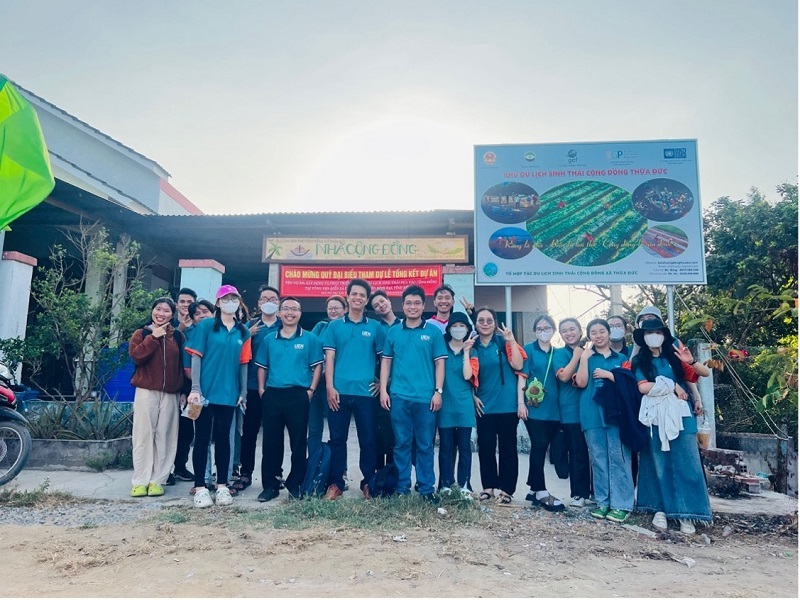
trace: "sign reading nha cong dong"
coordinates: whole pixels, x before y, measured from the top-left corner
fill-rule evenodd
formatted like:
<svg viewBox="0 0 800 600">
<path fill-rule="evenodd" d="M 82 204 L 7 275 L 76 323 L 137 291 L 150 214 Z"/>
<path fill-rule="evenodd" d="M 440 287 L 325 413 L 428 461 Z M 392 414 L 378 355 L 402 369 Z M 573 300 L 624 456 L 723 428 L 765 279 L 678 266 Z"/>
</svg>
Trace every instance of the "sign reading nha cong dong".
<svg viewBox="0 0 800 600">
<path fill-rule="evenodd" d="M 392 238 L 352 237 L 344 238 L 298 238 L 265 236 L 263 246 L 263 261 L 281 263 L 319 263 L 323 262 L 352 263 L 372 262 L 377 263 L 469 263 L 468 255 L 467 236 L 455 236 Z"/>
</svg>

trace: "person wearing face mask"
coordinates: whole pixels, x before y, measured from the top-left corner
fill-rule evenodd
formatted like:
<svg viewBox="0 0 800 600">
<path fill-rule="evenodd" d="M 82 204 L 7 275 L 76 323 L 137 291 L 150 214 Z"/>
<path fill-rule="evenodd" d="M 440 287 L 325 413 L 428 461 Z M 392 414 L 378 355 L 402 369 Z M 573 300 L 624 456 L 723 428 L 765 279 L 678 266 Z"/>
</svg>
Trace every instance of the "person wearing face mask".
<svg viewBox="0 0 800 600">
<path fill-rule="evenodd" d="M 705 479 L 697 447 L 697 424 L 694 415 L 701 415 L 704 409 L 698 397 L 693 401 L 687 392 L 686 381 L 694 376 L 707 376 L 710 372 L 706 366 L 695 359 L 687 347 L 681 344 L 676 350 L 671 332 L 659 319 L 643 321 L 641 327 L 634 331 L 634 339 L 641 349 L 633 361 L 633 368 L 640 392 L 644 395 L 639 416 L 640 422 L 651 427 L 650 443 L 640 454 L 640 468 L 638 480 L 637 509 L 645 512 L 654 513 L 653 524 L 657 529 L 667 530 L 667 518 L 678 519 L 682 533 L 695 534 L 694 520 L 710 522 L 712 517 Z"/>
<path fill-rule="evenodd" d="M 472 327 L 467 316 L 460 312 L 454 312 L 450 316 L 444 337 L 446 343 L 448 358 L 445 363 L 445 373 L 442 397 L 442 407 L 436 414 L 439 437 L 439 453 L 438 457 L 439 473 L 439 493 L 448 493 L 454 483 L 458 483 L 463 497 L 472 499 L 470 479 L 472 464 L 471 435 L 476 423 L 474 398 L 473 391 L 478 381 L 478 358 L 473 350 L 474 338 L 470 337 Z M 458 451 L 457 475 L 454 475 L 454 448 Z"/>
<path fill-rule="evenodd" d="M 574 382 L 575 375 L 583 350 L 581 343 L 582 330 L 580 324 L 576 319 L 569 317 L 559 322 L 559 333 L 565 344 L 565 348 L 557 349 L 554 361 L 557 368 L 556 375 L 558 380 L 560 415 L 561 426 L 567 436 L 569 447 L 570 508 L 583 508 L 590 497 L 590 475 L 588 450 L 580 422 L 580 399 L 582 391 Z"/>
<path fill-rule="evenodd" d="M 553 362 L 557 350 L 550 344 L 555 331 L 555 321 L 548 315 L 540 315 L 534 320 L 533 329 L 537 340 L 524 346 L 527 357 L 521 372 L 526 379 L 525 383 L 518 389 L 517 414 L 523 421 L 528 431 L 531 444 L 527 483 L 531 491 L 525 498 L 535 506 L 540 506 L 546 510 L 554 512 L 563 511 L 565 507 L 562 502 L 547 491 L 545 482 L 544 467 L 547 451 L 560 426 L 559 392 L 556 374 L 559 366 Z"/>
<path fill-rule="evenodd" d="M 580 401 L 580 420 L 591 458 L 593 484 L 597 508 L 590 512 L 592 517 L 620 523 L 624 522 L 634 507 L 634 488 L 631 472 L 631 450 L 622 444 L 619 426 L 607 423 L 602 406 L 595 400 L 595 396 L 603 386 L 615 384 L 613 369 L 622 367 L 626 358 L 609 348 L 609 324 L 603 319 L 594 319 L 586 326 L 590 342 L 582 352 L 575 378 L 576 385 L 583 389 Z"/>
<path fill-rule="evenodd" d="M 248 366 L 247 389 L 247 409 L 244 414 L 242 432 L 240 457 L 241 461 L 240 476 L 231 486 L 231 494 L 235 496 L 250 486 L 255 465 L 255 457 L 258 434 L 262 424 L 262 405 L 258 392 L 258 368 L 252 359 Z M 259 295 L 257 305 L 258 312 L 247 324 L 251 337 L 252 356 L 256 356 L 261 343 L 270 333 L 274 333 L 282 327 L 282 323 L 278 315 L 278 311 L 280 298 L 278 290 L 268 285 L 262 285 L 259 289 Z"/>
<path fill-rule="evenodd" d="M 196 492 L 194 496 L 194 507 L 206 508 L 214 503 L 208 490 L 203 487 L 208 448 L 212 437 L 212 423 L 217 474 L 216 491 L 216 504 L 223 506 L 232 505 L 233 499 L 227 486 L 231 452 L 230 437 L 231 425 L 237 406 L 247 407 L 247 366 L 251 358 L 250 330 L 236 319 L 242 299 L 236 288 L 230 285 L 222 285 L 216 295 L 215 318 L 202 321 L 198 324 L 186 349 L 192 356 L 191 370 L 192 382 L 192 391 L 188 399 L 188 403 L 204 405 L 195 423 L 195 443 L 193 453 Z"/>
<path fill-rule="evenodd" d="M 609 337 L 610 343 L 609 345 L 612 350 L 627 357 L 630 357 L 630 351 L 625 341 L 625 337 L 627 328 L 627 321 L 622 317 L 614 314 L 606 319 L 609 324 L 610 329 L 610 333 Z"/>
<path fill-rule="evenodd" d="M 150 324 L 134 332 L 128 349 L 136 367 L 131 382 L 135 389 L 133 412 L 133 430 L 132 434 L 133 458 L 132 497 L 159 496 L 165 494 L 163 488 L 175 459 L 177 445 L 179 392 L 183 381 L 183 373 L 181 365 L 181 346 L 184 338 L 170 323 L 176 310 L 171 298 L 159 298 L 152 304 Z"/>
</svg>

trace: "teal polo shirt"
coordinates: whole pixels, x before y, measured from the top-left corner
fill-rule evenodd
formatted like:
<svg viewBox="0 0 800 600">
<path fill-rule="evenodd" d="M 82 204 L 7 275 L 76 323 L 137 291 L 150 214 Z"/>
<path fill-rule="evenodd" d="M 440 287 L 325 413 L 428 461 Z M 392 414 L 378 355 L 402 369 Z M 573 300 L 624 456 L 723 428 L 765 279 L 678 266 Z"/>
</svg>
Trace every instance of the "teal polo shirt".
<svg viewBox="0 0 800 600">
<path fill-rule="evenodd" d="M 666 358 L 661 356 L 654 357 L 652 363 L 655 376 L 663 376 L 677 382 L 673 369 Z M 686 416 L 682 418 L 685 433 L 697 433 L 697 419 L 693 416 Z M 644 375 L 641 369 L 637 368 L 634 373 L 637 383 L 649 380 Z M 693 411 L 693 403 L 690 393 L 687 401 L 689 404 L 690 412 Z M 688 386 L 681 385 L 687 393 L 689 393 Z"/>
<path fill-rule="evenodd" d="M 201 392 L 210 404 L 236 406 L 239 396 L 239 379 L 240 365 L 248 363 L 251 358 L 251 346 L 249 330 L 243 326 L 244 332 L 235 326 L 229 330 L 223 325 L 219 326 L 218 331 L 214 330 L 216 318 L 209 318 L 198 323 L 191 335 L 191 341 L 187 343 L 187 352 L 202 357 L 201 370 Z"/>
<path fill-rule="evenodd" d="M 473 348 L 478 356 L 480 366 L 479 387 L 476 394 L 483 403 L 485 414 L 517 413 L 517 398 L 518 376 L 509 364 L 505 350 L 505 341 L 501 336 L 495 335 L 492 341 L 485 347 L 478 338 Z"/>
<path fill-rule="evenodd" d="M 524 363 L 522 372 L 527 375 L 526 388 L 535 376 L 544 384 L 545 395 L 537 408 L 526 403 L 529 419 L 548 421 L 559 421 L 560 417 L 558 385 L 556 375 L 557 370 L 556 357 L 559 350 L 551 346 L 550 351 L 546 352 L 541 349 L 538 340 L 524 346 L 524 350 L 527 355 Z"/>
<path fill-rule="evenodd" d="M 285 388 L 296 386 L 306 388 L 310 387 L 312 381 L 314 368 L 323 362 L 323 354 L 322 345 L 318 337 L 313 334 L 298 327 L 294 335 L 290 337 L 284 337 L 281 330 L 268 335 L 260 346 L 254 361 L 257 366 L 267 370 L 266 387 L 277 388 Z"/>
<path fill-rule="evenodd" d="M 560 419 L 561 423 L 568 424 L 580 424 L 580 400 L 583 389 L 573 385 L 572 379 L 565 383 L 558 380 L 559 397 Z M 566 367 L 573 358 L 573 349 L 567 347 L 557 349 L 553 363 L 556 368 L 556 372 Z"/>
<path fill-rule="evenodd" d="M 588 382 L 581 395 L 580 404 L 580 422 L 583 430 L 605 427 L 609 427 L 604 418 L 603 407 L 594 400 L 595 392 L 605 385 L 614 385 L 614 383 L 606 379 L 593 377 L 593 373 L 596 368 L 611 370 L 621 366 L 628 358 L 612 350 L 607 358 L 595 350 L 588 360 Z"/>
<path fill-rule="evenodd" d="M 449 345 L 445 342 L 448 358 L 445 364 L 445 374 L 441 408 L 437 413 L 437 426 L 442 428 L 459 427 L 476 427 L 476 417 L 473 396 L 473 387 L 471 381 L 464 379 L 463 374 L 464 355 L 463 351 L 456 354 Z M 476 354 L 473 349 L 470 353 L 470 358 L 475 358 Z"/>
<path fill-rule="evenodd" d="M 188 327 L 183 332 L 185 339 L 184 350 L 181 354 L 182 358 L 182 362 L 183 368 L 187 369 L 191 369 L 191 358 L 192 356 L 186 349 L 190 347 L 190 340 L 197 325 L 193 324 Z"/>
<path fill-rule="evenodd" d="M 371 397 L 369 386 L 375 379 L 376 360 L 381 354 L 385 340 L 385 331 L 378 321 L 364 317 L 358 322 L 351 320 L 346 313 L 343 317 L 330 322 L 323 335 L 322 343 L 324 351 L 334 351 L 334 386 L 339 394 Z"/>
<path fill-rule="evenodd" d="M 254 360 L 263 341 L 270 333 L 273 333 L 282 328 L 282 323 L 279 317 L 272 325 L 265 325 L 259 316 L 258 319 L 252 321 L 248 324 L 248 328 L 254 323 L 259 323 L 260 327 L 251 339 L 253 360 L 251 360 L 248 366 L 248 379 L 247 384 L 248 390 L 258 390 L 258 384 L 257 378 L 258 368 Z"/>
<path fill-rule="evenodd" d="M 435 361 L 447 359 L 448 354 L 443 335 L 440 330 L 424 321 L 417 327 L 409 328 L 404 320 L 400 325 L 389 328 L 383 350 L 383 356 L 392 360 L 391 369 L 391 395 L 399 397 L 406 401 L 430 403 L 435 390 Z"/>
<path fill-rule="evenodd" d="M 395 325 L 402 323 L 402 319 L 396 316 L 394 322 L 390 324 L 386 322 L 381 319 L 378 319 L 378 321 L 384 329 L 386 331 Z"/>
</svg>

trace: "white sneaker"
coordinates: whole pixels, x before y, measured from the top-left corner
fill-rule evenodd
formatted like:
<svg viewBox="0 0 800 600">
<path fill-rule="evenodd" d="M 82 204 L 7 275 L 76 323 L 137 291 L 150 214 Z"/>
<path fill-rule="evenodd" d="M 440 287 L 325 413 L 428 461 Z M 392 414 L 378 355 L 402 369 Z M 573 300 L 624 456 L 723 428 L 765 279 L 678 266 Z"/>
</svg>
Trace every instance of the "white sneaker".
<svg viewBox="0 0 800 600">
<path fill-rule="evenodd" d="M 666 531 L 668 529 L 668 525 L 665 513 L 663 512 L 656 512 L 653 517 L 652 524 L 655 528 L 662 531 Z"/>
<path fill-rule="evenodd" d="M 470 500 L 474 500 L 474 496 L 472 491 L 465 487 L 461 489 L 461 495 L 463 499 Z"/>
<path fill-rule="evenodd" d="M 233 504 L 233 498 L 228 488 L 227 487 L 223 487 L 216 490 L 216 504 L 219 506 L 228 506 Z"/>
<path fill-rule="evenodd" d="M 213 501 L 211 497 L 210 492 L 205 488 L 201 488 L 195 493 L 193 502 L 196 508 L 205 508 L 213 506 Z"/>
<path fill-rule="evenodd" d="M 679 519 L 681 533 L 689 535 L 697 533 L 695 527 L 691 520 L 687 519 Z"/>
<path fill-rule="evenodd" d="M 575 508 L 583 508 L 585 505 L 585 499 L 579 496 L 576 496 L 571 498 L 570 507 Z"/>
</svg>

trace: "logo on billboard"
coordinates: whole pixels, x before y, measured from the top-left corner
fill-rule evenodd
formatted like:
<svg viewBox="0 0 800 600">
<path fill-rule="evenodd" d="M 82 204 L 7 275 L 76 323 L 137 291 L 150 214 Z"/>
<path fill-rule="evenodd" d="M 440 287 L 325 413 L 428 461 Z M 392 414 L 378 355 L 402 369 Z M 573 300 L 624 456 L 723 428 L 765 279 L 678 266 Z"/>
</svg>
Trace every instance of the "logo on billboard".
<svg viewBox="0 0 800 600">
<path fill-rule="evenodd" d="M 488 277 L 492 277 L 496 276 L 498 272 L 498 266 L 494 263 L 486 263 L 483 267 L 483 273 Z"/>
<path fill-rule="evenodd" d="M 663 148 L 663 159 L 687 159 L 687 154 L 685 146 L 684 148 Z"/>
<path fill-rule="evenodd" d="M 573 164 L 577 162 L 578 156 L 578 151 L 574 149 L 570 149 L 567 153 L 567 163 L 569 164 Z"/>
<path fill-rule="evenodd" d="M 490 151 L 484 153 L 483 158 L 484 163 L 488 165 L 494 165 L 496 162 L 497 158 L 495 153 Z"/>
<path fill-rule="evenodd" d="M 609 150 L 605 151 L 605 155 L 606 159 L 614 163 L 618 163 L 631 164 L 638 156 L 636 153 L 623 150 L 616 149 L 614 150 Z"/>
<path fill-rule="evenodd" d="M 524 159 L 529 162 L 533 162 L 536 158 L 536 154 L 531 151 L 529 151 L 524 154 Z"/>
</svg>

